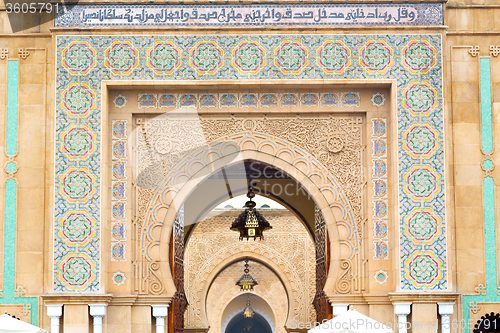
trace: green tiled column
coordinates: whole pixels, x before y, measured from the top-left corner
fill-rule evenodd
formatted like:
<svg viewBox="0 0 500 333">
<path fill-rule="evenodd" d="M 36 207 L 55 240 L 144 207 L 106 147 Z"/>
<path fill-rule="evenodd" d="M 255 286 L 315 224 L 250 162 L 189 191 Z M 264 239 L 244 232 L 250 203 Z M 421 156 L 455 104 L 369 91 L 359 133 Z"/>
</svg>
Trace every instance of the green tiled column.
<svg viewBox="0 0 500 333">
<path fill-rule="evenodd" d="M 5 186 L 5 214 L 4 219 L 5 223 L 4 232 L 4 272 L 3 291 L 0 295 L 0 304 L 9 305 L 23 305 L 23 311 L 31 311 L 31 324 L 37 325 L 38 313 L 38 297 L 24 297 L 25 292 L 21 287 L 15 288 L 16 237 L 17 207 L 17 182 L 14 175 L 18 167 L 15 158 L 18 152 L 18 108 L 19 60 L 8 60 L 7 102 L 6 146 L 6 153 L 8 160 L 5 166 L 5 171 L 8 175 Z"/>
<path fill-rule="evenodd" d="M 482 288 L 478 288 L 479 295 L 463 295 L 463 316 L 465 323 L 469 323 L 470 317 L 470 311 L 477 308 L 477 303 L 494 302 L 500 302 L 500 296 L 498 295 L 497 276 L 497 271 L 495 209 L 495 202 L 494 181 L 489 172 L 493 169 L 493 163 L 490 156 L 493 152 L 492 109 L 491 80 L 491 69 L 490 58 L 480 58 L 480 87 L 481 109 L 481 129 L 482 151 L 485 156 L 485 159 L 482 164 L 482 168 L 486 173 L 483 182 L 483 202 L 484 224 L 485 254 L 486 280 L 486 285 Z"/>
</svg>

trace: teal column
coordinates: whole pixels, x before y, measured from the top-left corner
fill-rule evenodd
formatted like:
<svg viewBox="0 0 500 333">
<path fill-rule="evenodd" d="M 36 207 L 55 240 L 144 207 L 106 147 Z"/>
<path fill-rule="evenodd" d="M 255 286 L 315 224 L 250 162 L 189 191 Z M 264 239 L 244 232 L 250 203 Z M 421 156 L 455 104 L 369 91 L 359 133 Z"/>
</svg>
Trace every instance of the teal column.
<svg viewBox="0 0 500 333">
<path fill-rule="evenodd" d="M 491 156 L 493 152 L 492 102 L 491 85 L 491 68 L 490 57 L 486 58 L 480 58 L 480 88 L 481 110 L 481 130 L 482 152 L 485 156 L 481 166 L 485 173 L 483 181 L 483 202 L 484 224 L 485 254 L 486 280 L 486 286 L 480 285 L 476 288 L 478 295 L 463 295 L 463 317 L 466 324 L 469 325 L 470 315 L 470 311 L 479 312 L 481 307 L 476 303 L 496 302 L 500 302 L 500 298 L 497 281 L 497 261 L 496 238 L 495 211 L 495 200 L 494 181 L 490 173 L 494 166 Z M 476 323 L 470 323 L 472 327 Z"/>
<path fill-rule="evenodd" d="M 19 168 L 15 159 L 18 152 L 18 100 L 19 60 L 8 60 L 8 66 L 7 99 L 6 148 L 6 153 L 8 160 L 5 166 L 5 171 L 8 175 L 5 186 L 4 247 L 4 271 L 3 290 L 0 294 L 0 304 L 11 305 L 23 305 L 22 311 L 26 314 L 29 310 L 31 314 L 31 324 L 37 325 L 38 313 L 38 297 L 24 297 L 25 292 L 22 287 L 15 288 L 16 237 L 17 209 L 17 180 L 13 177 Z"/>
</svg>

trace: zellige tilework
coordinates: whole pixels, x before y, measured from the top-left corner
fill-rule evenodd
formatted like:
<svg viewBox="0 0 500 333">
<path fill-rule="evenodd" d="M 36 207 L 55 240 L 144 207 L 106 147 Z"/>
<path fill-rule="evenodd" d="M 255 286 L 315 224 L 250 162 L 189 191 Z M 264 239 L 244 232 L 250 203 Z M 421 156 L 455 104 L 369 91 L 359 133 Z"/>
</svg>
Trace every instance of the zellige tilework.
<svg viewBox="0 0 500 333">
<path fill-rule="evenodd" d="M 103 80 L 289 80 L 318 79 L 324 80 L 393 79 L 397 81 L 397 106 L 398 206 L 400 235 L 400 284 L 402 290 L 446 290 L 448 286 L 444 149 L 441 34 L 415 35 L 259 35 L 105 36 L 57 36 L 56 87 L 56 127 L 54 239 L 54 291 L 100 291 L 100 226 L 103 220 L 100 214 L 101 162 L 101 108 L 100 85 Z M 67 226 L 77 223 L 86 231 L 76 237 L 71 235 Z M 86 140 L 73 140 L 77 133 Z"/>
</svg>

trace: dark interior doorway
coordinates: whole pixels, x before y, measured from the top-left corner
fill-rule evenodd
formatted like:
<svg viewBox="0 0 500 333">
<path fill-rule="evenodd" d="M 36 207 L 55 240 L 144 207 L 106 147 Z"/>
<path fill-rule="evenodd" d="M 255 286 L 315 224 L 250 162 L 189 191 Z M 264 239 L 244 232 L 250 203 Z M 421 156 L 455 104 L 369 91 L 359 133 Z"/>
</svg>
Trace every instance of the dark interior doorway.
<svg viewBox="0 0 500 333">
<path fill-rule="evenodd" d="M 235 316 L 229 323 L 224 333 L 272 333 L 272 330 L 269 324 L 264 317 L 256 313 L 254 314 L 252 318 L 245 318 L 242 313 Z"/>
</svg>

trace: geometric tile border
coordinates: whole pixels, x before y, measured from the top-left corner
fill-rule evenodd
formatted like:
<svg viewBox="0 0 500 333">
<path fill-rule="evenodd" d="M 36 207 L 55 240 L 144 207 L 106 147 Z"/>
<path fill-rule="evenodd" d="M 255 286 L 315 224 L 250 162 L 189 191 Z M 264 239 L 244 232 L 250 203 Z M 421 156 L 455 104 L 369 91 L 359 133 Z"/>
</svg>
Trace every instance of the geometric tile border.
<svg viewBox="0 0 500 333">
<path fill-rule="evenodd" d="M 252 107 L 257 108 L 266 108 L 277 107 L 286 108 L 295 107 L 299 108 L 316 107 L 324 108 L 325 107 L 360 107 L 361 103 L 360 92 L 355 92 L 295 93 L 290 92 L 284 93 L 250 93 L 187 93 L 181 94 L 173 93 L 153 94 L 155 93 L 138 94 L 138 108 L 178 108 L 185 107 L 208 108 L 223 108 L 227 107 L 248 108 Z"/>
<path fill-rule="evenodd" d="M 112 181 L 111 188 L 111 261 L 126 261 L 126 244 L 127 246 L 126 229 L 127 222 L 126 209 L 127 199 L 126 194 L 127 178 L 125 173 L 127 162 L 127 120 L 113 120 L 111 133 L 112 141 L 112 149 L 111 153 L 112 159 L 112 170 L 111 177 Z"/>
<path fill-rule="evenodd" d="M 308 35 L 164 35 L 158 36 L 76 35 L 56 36 L 56 125 L 54 236 L 54 277 L 53 290 L 58 291 L 93 292 L 100 290 L 101 266 L 101 177 L 101 81 L 106 80 L 243 80 L 372 80 L 391 79 L 397 81 L 397 177 L 400 262 L 400 287 L 404 290 L 447 290 L 448 284 L 444 150 L 444 139 L 442 77 L 442 36 L 437 34 L 391 35 Z M 81 232 L 74 233 L 76 224 Z"/>
<path fill-rule="evenodd" d="M 373 208 L 374 248 L 375 255 L 372 257 L 376 260 L 389 260 L 389 250 L 388 242 L 389 238 L 388 231 L 388 214 L 387 171 L 387 129 L 386 118 L 372 118 L 372 136 L 371 140 L 372 144 L 372 196 Z"/>
</svg>

